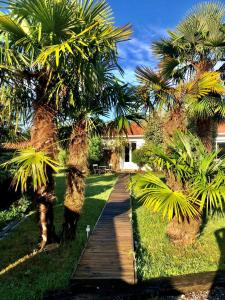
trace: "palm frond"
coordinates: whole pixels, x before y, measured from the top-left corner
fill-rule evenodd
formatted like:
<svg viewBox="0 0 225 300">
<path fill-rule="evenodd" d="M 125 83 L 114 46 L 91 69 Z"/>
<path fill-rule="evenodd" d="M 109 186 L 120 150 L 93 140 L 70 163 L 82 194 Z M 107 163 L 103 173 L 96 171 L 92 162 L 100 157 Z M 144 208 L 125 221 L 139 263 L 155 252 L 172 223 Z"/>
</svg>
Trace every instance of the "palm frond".
<svg viewBox="0 0 225 300">
<path fill-rule="evenodd" d="M 162 212 L 163 218 L 167 217 L 169 221 L 176 217 L 180 222 L 184 218 L 193 218 L 199 215 L 198 211 L 193 204 L 192 199 L 190 198 L 180 191 L 174 191 L 169 188 L 164 182 L 151 172 L 149 172 L 143 175 L 135 175 L 133 181 L 133 190 L 136 197 L 148 208 L 155 212 Z"/>
<path fill-rule="evenodd" d="M 203 72 L 203 73 L 199 75 L 200 76 L 194 79 L 195 80 L 190 81 L 183 85 L 183 89 L 186 89 L 186 94 L 191 95 L 197 99 L 204 97 L 211 93 L 222 95 L 225 93 L 225 89 L 222 81 L 218 72 Z"/>
<path fill-rule="evenodd" d="M 27 190 L 28 179 L 30 178 L 32 179 L 33 187 L 34 191 L 41 187 L 46 185 L 48 181 L 47 168 L 51 168 L 54 172 L 58 172 L 59 168 L 59 164 L 54 160 L 48 157 L 44 152 L 38 151 L 32 148 L 22 150 L 18 151 L 14 157 L 8 161 L 2 164 L 1 166 L 6 168 L 10 167 L 15 166 L 15 173 L 12 184 L 15 185 L 16 191 L 20 185 L 22 192 Z"/>
</svg>

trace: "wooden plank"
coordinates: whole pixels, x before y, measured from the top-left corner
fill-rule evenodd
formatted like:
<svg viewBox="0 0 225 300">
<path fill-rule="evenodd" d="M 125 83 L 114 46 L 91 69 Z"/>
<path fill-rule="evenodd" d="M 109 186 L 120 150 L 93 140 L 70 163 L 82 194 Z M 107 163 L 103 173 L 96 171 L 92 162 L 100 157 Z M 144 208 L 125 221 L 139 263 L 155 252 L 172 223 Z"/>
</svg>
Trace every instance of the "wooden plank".
<svg viewBox="0 0 225 300">
<path fill-rule="evenodd" d="M 96 225 L 94 230 L 90 237 L 85 250 L 73 275 L 72 280 L 76 285 L 80 282 L 84 283 L 86 278 L 88 280 L 88 284 L 91 285 L 91 279 L 94 287 L 96 280 L 105 279 L 114 281 L 115 280 L 121 280 L 126 283 L 133 284 L 136 282 L 133 251 L 133 236 L 131 220 L 131 209 L 129 192 L 127 188 L 128 176 L 123 175 L 119 177 L 118 181 L 115 185 L 113 190 L 98 222 Z"/>
</svg>

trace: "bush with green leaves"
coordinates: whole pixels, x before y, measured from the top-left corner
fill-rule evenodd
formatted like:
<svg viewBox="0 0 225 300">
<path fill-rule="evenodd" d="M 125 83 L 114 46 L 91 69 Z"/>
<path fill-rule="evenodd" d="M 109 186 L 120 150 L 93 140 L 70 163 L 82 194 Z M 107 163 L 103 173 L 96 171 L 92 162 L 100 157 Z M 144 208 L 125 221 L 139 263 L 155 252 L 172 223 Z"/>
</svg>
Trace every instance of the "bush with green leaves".
<svg viewBox="0 0 225 300">
<path fill-rule="evenodd" d="M 15 219 L 19 219 L 23 217 L 31 208 L 31 202 L 26 196 L 22 196 L 19 200 L 13 203 L 9 208 L 10 209 L 0 211 L 0 228 L 1 228 L 7 224 L 9 222 L 14 220 Z"/>
<path fill-rule="evenodd" d="M 145 141 L 148 145 L 149 142 L 154 144 L 158 144 L 158 145 L 163 143 L 163 137 L 162 126 L 163 122 L 162 121 L 162 117 L 156 112 L 154 112 L 149 115 L 146 122 L 144 126 L 144 135 Z"/>
<path fill-rule="evenodd" d="M 89 141 L 88 161 L 90 166 L 93 164 L 98 163 L 102 160 L 103 156 L 103 145 L 101 137 L 96 135 L 96 136 L 91 137 Z"/>
<path fill-rule="evenodd" d="M 143 146 L 133 151 L 132 156 L 132 161 L 137 164 L 140 168 L 144 166 L 144 165 L 148 165 L 151 164 L 152 156 L 152 148 L 154 148 L 154 145 L 162 145 L 163 141 L 162 126 L 162 118 L 155 112 L 156 113 L 152 113 L 148 116 L 147 121 L 143 124 L 144 132 L 144 136 L 145 142 Z"/>
<path fill-rule="evenodd" d="M 151 143 L 145 143 L 141 148 L 135 149 L 132 153 L 132 162 L 136 163 L 139 167 L 140 168 L 141 168 L 145 165 L 146 165 L 150 162 L 151 152 Z"/>
<path fill-rule="evenodd" d="M 156 212 L 161 212 L 163 216 L 171 220 L 175 217 L 180 221 L 186 218 L 192 218 L 199 217 L 204 212 L 209 213 L 215 210 L 222 212 L 224 210 L 225 198 L 225 158 L 217 158 L 218 151 L 214 151 L 209 154 L 200 139 L 190 133 L 184 133 L 178 132 L 171 141 L 166 152 L 160 147 L 153 148 L 152 166 L 164 174 L 165 180 L 160 179 L 157 175 L 152 172 L 148 172 L 144 174 L 138 174 L 134 176 L 131 185 L 135 196 L 149 208 Z"/>
</svg>

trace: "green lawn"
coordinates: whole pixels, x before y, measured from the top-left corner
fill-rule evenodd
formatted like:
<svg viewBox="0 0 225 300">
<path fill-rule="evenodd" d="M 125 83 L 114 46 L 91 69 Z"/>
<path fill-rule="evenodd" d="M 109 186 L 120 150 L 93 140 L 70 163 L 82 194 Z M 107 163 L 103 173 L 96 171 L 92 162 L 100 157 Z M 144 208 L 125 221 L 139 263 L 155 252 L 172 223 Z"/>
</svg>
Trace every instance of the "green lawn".
<svg viewBox="0 0 225 300">
<path fill-rule="evenodd" d="M 87 179 L 86 198 L 83 213 L 78 226 L 77 238 L 74 242 L 61 246 L 57 249 L 50 252 L 38 254 L 32 257 L 26 256 L 31 253 L 37 246 L 38 236 L 39 232 L 35 215 L 31 216 L 20 225 L 5 239 L 0 242 L 0 272 L 10 265 L 14 267 L 2 275 L 0 275 L 0 298 L 5 300 L 24 299 L 22 300 L 41 299 L 44 292 L 52 289 L 65 288 L 68 284 L 69 279 L 86 241 L 86 233 L 85 229 L 88 224 L 93 228 L 100 213 L 111 191 L 113 185 L 116 179 L 115 175 L 105 175 L 101 176 L 91 176 Z M 62 203 L 65 187 L 65 178 L 62 176 L 56 177 L 57 183 L 57 196 L 58 200 L 55 209 L 55 222 L 57 231 L 60 230 L 63 218 L 63 207 Z M 15 262 L 17 265 L 13 265 Z"/>
<path fill-rule="evenodd" d="M 220 217 L 216 216 L 210 219 L 206 224 L 198 239 L 194 245 L 182 248 L 182 247 L 172 245 L 169 241 L 165 233 L 166 227 L 166 222 L 163 222 L 161 216 L 153 213 L 143 206 L 139 206 L 134 199 L 134 204 L 135 210 L 134 214 L 135 232 L 135 238 L 138 248 L 136 253 L 138 274 L 140 280 L 149 279 L 153 277 L 167 276 L 185 274 L 209 271 L 215 271 L 219 269 L 225 269 L 225 217 Z M 220 232 L 220 239 L 216 238 L 216 232 Z"/>
</svg>

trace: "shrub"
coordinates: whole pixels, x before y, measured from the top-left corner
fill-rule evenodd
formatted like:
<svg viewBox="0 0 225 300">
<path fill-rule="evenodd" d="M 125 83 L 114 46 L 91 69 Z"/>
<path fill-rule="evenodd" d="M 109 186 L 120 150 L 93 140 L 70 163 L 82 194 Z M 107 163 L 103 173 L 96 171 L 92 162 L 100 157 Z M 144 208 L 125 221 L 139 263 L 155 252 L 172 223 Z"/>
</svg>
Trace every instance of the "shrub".
<svg viewBox="0 0 225 300">
<path fill-rule="evenodd" d="M 90 166 L 95 163 L 100 163 L 103 157 L 103 145 L 101 137 L 97 136 L 94 136 L 90 138 L 89 143 L 88 159 L 89 165 Z"/>
<path fill-rule="evenodd" d="M 146 144 L 150 143 L 151 146 L 151 144 L 155 144 L 159 145 L 163 143 L 162 121 L 162 120 L 158 113 L 154 112 L 155 113 L 151 113 L 148 118 L 144 127 L 144 136 Z"/>
<path fill-rule="evenodd" d="M 0 228 L 1 228 L 7 224 L 9 222 L 15 219 L 19 219 L 23 217 L 31 208 L 31 202 L 26 196 L 22 196 L 19 200 L 15 202 L 6 210 L 0 211 Z"/>
<path fill-rule="evenodd" d="M 145 142 L 145 143 L 142 147 L 137 149 L 133 151 L 132 157 L 132 161 L 138 165 L 139 167 L 140 168 L 146 165 L 150 166 L 152 170 L 156 170 L 154 169 L 154 165 L 152 163 L 153 155 L 154 157 L 153 150 L 155 149 L 155 145 L 152 142 L 148 141 L 149 142 Z"/>
<path fill-rule="evenodd" d="M 153 145 L 162 145 L 163 141 L 162 126 L 162 121 L 160 116 L 156 113 L 151 113 L 148 118 L 144 126 L 144 135 L 145 141 L 144 145 L 140 148 L 133 151 L 132 156 L 132 161 L 138 165 L 140 169 L 141 168 L 145 165 L 149 165 L 151 164 L 152 156 L 152 149 L 156 147 Z"/>
<path fill-rule="evenodd" d="M 137 149 L 132 152 L 132 161 L 137 164 L 139 168 L 141 168 L 146 164 L 148 164 L 149 160 L 149 159 L 147 155 L 148 152 L 147 152 L 145 147 L 140 147 L 142 148 Z"/>
</svg>

